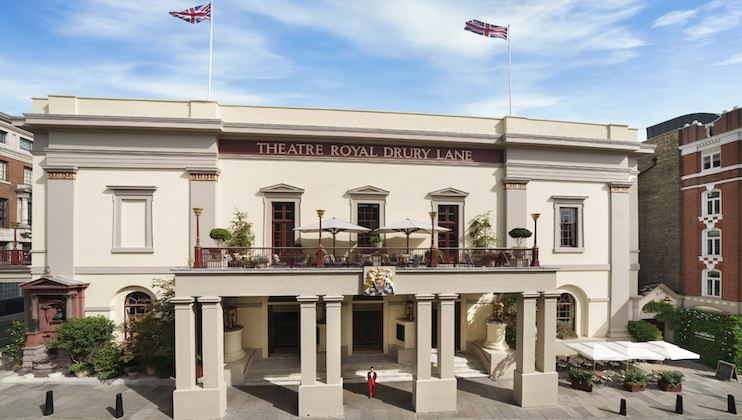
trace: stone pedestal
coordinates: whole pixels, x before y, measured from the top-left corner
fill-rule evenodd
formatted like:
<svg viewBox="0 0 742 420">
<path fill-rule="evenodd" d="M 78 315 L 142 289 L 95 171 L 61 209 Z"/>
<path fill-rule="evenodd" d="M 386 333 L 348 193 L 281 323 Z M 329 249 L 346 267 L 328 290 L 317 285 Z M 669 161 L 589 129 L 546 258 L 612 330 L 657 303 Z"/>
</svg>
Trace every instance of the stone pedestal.
<svg viewBox="0 0 742 420">
<path fill-rule="evenodd" d="M 506 330 L 507 324 L 503 322 L 486 322 L 486 336 L 487 338 L 483 345 L 487 350 L 504 351 L 508 349 L 506 342 Z"/>
<path fill-rule="evenodd" d="M 233 331 L 224 331 L 224 362 L 231 362 L 239 360 L 245 356 L 245 352 L 242 346 L 242 334 L 244 330 L 244 327 L 235 325 L 235 328 L 240 328 Z"/>
</svg>

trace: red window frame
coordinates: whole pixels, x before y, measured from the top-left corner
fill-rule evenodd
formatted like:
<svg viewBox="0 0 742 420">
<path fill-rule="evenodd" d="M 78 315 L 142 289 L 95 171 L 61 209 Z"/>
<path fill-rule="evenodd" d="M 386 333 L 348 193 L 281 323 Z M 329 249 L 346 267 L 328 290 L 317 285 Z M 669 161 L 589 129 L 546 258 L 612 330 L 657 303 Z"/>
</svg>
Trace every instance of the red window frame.
<svg viewBox="0 0 742 420">
<path fill-rule="evenodd" d="M 371 238 L 377 234 L 371 232 L 380 227 L 380 205 L 371 203 L 359 203 L 357 206 L 357 225 L 371 229 L 371 231 L 364 233 L 358 233 L 358 246 L 371 247 Z"/>
<path fill-rule="evenodd" d="M 295 203 L 291 202 L 272 202 L 272 247 L 292 247 L 294 243 L 295 211 Z"/>
<path fill-rule="evenodd" d="M 457 253 L 456 251 L 450 248 L 457 248 L 459 243 L 458 241 L 459 221 L 459 206 L 455 205 L 438 205 L 438 226 L 450 229 L 448 232 L 438 232 L 438 248 L 449 248 L 443 251 L 447 259 L 453 258 Z"/>
</svg>

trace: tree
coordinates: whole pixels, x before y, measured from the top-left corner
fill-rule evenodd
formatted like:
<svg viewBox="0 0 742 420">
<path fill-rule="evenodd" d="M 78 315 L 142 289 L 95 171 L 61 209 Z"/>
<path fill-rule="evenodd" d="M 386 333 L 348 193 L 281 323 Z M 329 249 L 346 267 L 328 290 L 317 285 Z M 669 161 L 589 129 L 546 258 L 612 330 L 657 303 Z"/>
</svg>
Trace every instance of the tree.
<svg viewBox="0 0 742 420">
<path fill-rule="evenodd" d="M 219 228 L 215 228 L 210 231 L 210 237 L 214 240 L 218 247 L 222 246 L 224 242 L 232 238 L 232 234 L 225 229 Z"/>
<path fill-rule="evenodd" d="M 515 240 L 518 248 L 522 247 L 523 241 L 527 238 L 532 237 L 532 232 L 525 228 L 514 228 L 509 232 L 509 236 Z"/>
<path fill-rule="evenodd" d="M 480 248 L 490 248 L 497 247 L 502 241 L 496 237 L 490 221 L 490 217 L 491 211 L 477 215 L 470 222 L 469 231 L 469 235 L 472 241 L 472 246 Z"/>
<path fill-rule="evenodd" d="M 254 243 L 255 237 L 254 233 L 251 231 L 252 223 L 247 222 L 248 212 L 241 212 L 235 208 L 234 213 L 234 217 L 230 224 L 230 228 L 232 236 L 226 244 L 230 247 L 252 247 Z"/>
<path fill-rule="evenodd" d="M 175 338 L 175 323 L 174 308 L 170 301 L 175 294 L 175 277 L 153 279 L 152 284 L 153 288 L 159 291 L 157 295 L 145 308 L 145 313 L 140 317 L 135 318 L 130 321 L 129 330 L 131 336 L 127 344 L 128 350 L 138 359 L 143 362 L 152 359 L 157 355 L 167 356 L 170 360 L 174 354 Z"/>
</svg>

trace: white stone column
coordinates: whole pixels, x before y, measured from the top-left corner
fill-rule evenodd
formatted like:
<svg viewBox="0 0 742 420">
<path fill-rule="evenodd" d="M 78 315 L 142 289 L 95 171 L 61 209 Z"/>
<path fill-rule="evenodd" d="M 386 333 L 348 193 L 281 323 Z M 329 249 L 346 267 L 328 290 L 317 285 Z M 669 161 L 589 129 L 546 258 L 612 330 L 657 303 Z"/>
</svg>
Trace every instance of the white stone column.
<svg viewBox="0 0 742 420">
<path fill-rule="evenodd" d="M 527 185 L 530 179 L 518 178 L 507 178 L 503 180 L 505 192 L 505 200 L 506 232 L 519 227 L 526 227 L 529 219 L 527 205 Z M 516 243 L 515 240 L 506 234 L 506 247 L 515 247 Z"/>
<path fill-rule="evenodd" d="M 415 296 L 416 300 L 416 363 L 414 376 L 416 381 L 423 380 L 429 380 L 431 377 L 431 362 L 432 340 L 432 301 L 436 297 L 431 294 L 420 294 Z"/>
<path fill-rule="evenodd" d="M 455 300 L 459 296 L 456 294 L 439 294 L 438 319 L 438 323 L 439 329 L 438 334 L 437 353 L 438 371 L 440 379 L 454 379 L 454 364 L 455 342 Z"/>
<path fill-rule="evenodd" d="M 341 370 L 341 311 L 343 296 L 324 296 L 323 299 L 326 305 L 326 385 L 342 385 Z"/>
<path fill-rule="evenodd" d="M 46 199 L 45 203 L 46 227 L 46 262 L 52 275 L 64 276 L 70 278 L 75 278 L 74 268 L 75 262 L 75 216 L 75 183 L 77 167 L 56 168 L 46 167 L 44 169 L 47 173 Z"/>
<path fill-rule="evenodd" d="M 524 406 L 530 406 L 529 399 L 530 391 L 528 388 L 528 378 L 532 376 L 535 372 L 535 337 L 536 333 L 535 322 L 535 315 L 536 304 L 535 299 L 540 295 L 533 293 L 522 293 L 517 297 L 516 309 L 517 313 L 516 328 L 516 367 L 514 373 L 514 398 L 517 404 Z"/>
<path fill-rule="evenodd" d="M 194 398 L 194 394 L 199 390 L 196 384 L 196 351 L 195 316 L 192 297 L 185 298 L 173 298 L 169 301 L 174 305 L 175 319 L 175 356 L 176 388 L 173 394 L 173 419 L 193 419 Z"/>
<path fill-rule="evenodd" d="M 553 293 L 542 293 L 537 302 L 537 315 L 538 319 L 537 338 L 537 353 L 536 366 L 537 370 L 547 373 L 552 372 L 556 372 L 556 326 L 557 300 L 560 296 L 560 293 L 555 292 Z"/>
<path fill-rule="evenodd" d="M 226 413 L 227 403 L 227 387 L 224 375 L 224 315 L 220 297 L 201 297 L 197 299 L 202 305 L 202 344 L 203 382 L 203 392 L 199 393 L 200 404 L 203 416 L 197 418 L 220 418 Z"/>
<path fill-rule="evenodd" d="M 630 234 L 631 230 L 630 217 L 630 190 L 632 183 L 610 183 L 610 193 L 611 209 L 610 216 L 610 262 L 611 266 L 610 279 L 610 321 L 608 336 L 612 338 L 631 338 L 627 328 L 630 315 L 630 296 L 632 292 L 630 288 Z"/>
<path fill-rule="evenodd" d="M 315 385 L 317 368 L 316 360 L 317 356 L 316 333 L 316 327 L 317 323 L 316 314 L 316 303 L 318 300 L 318 296 L 300 296 L 296 299 L 300 302 L 300 347 L 301 369 L 301 385 Z"/>
</svg>

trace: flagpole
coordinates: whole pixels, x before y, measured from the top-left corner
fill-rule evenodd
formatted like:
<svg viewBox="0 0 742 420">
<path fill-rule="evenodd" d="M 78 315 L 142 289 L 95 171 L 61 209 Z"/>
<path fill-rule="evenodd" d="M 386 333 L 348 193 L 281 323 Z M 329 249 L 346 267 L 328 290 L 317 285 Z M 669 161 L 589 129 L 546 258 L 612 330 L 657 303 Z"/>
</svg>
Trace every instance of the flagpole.
<svg viewBox="0 0 742 420">
<path fill-rule="evenodd" d="M 512 116 L 512 86 L 511 65 L 510 42 L 511 35 L 510 30 L 510 25 L 508 25 L 507 35 L 508 47 L 508 57 L 509 79 L 509 104 L 510 116 Z"/>
<path fill-rule="evenodd" d="M 213 37 L 214 8 L 214 0 L 211 0 L 211 7 L 210 12 L 211 16 L 210 23 L 210 38 L 209 61 L 209 70 L 208 87 L 208 91 L 207 100 L 210 101 L 211 93 L 212 66 Z"/>
</svg>

